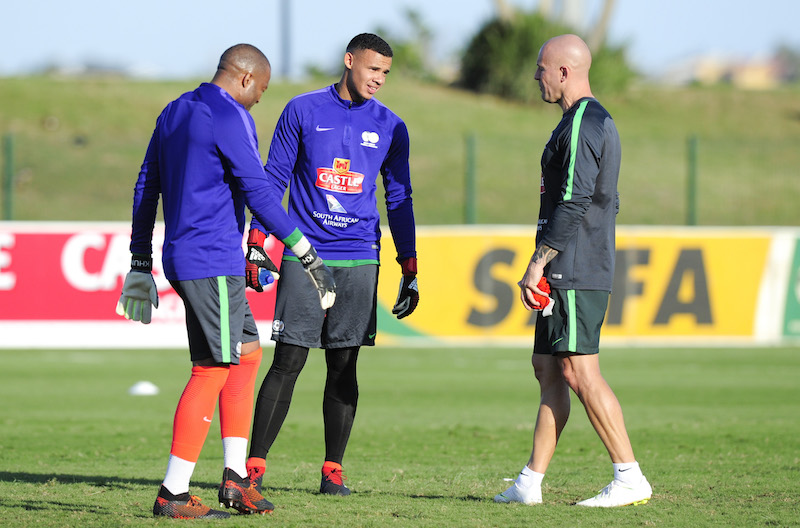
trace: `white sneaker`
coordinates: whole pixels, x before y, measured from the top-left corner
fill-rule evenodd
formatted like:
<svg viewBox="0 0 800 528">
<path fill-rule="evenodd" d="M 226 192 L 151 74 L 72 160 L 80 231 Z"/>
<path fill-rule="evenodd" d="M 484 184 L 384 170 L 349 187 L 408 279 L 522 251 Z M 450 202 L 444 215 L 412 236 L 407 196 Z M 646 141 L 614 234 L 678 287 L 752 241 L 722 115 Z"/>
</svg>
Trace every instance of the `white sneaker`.
<svg viewBox="0 0 800 528">
<path fill-rule="evenodd" d="M 503 480 L 515 482 L 507 490 L 499 494 L 494 497 L 494 502 L 501 503 L 519 502 L 528 505 L 530 505 L 542 503 L 542 499 L 541 488 L 537 486 L 532 486 L 529 488 L 520 487 L 514 479 L 505 479 Z"/>
<path fill-rule="evenodd" d="M 615 479 L 608 485 L 597 495 L 593 497 L 577 503 L 578 506 L 593 507 L 616 507 L 630 505 L 639 505 L 647 503 L 652 495 L 652 489 L 646 478 L 643 475 L 640 483 L 634 487 L 630 487 L 620 481 Z"/>
</svg>

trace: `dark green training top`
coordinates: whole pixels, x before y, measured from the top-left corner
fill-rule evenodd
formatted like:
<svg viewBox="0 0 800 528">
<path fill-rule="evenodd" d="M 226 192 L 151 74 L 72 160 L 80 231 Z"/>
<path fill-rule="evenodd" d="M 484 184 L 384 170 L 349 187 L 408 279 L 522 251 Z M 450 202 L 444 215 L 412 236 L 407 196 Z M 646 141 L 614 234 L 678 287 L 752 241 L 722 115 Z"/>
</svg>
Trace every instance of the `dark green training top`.
<svg viewBox="0 0 800 528">
<path fill-rule="evenodd" d="M 621 160 L 621 145 L 614 121 L 602 105 L 594 98 L 581 98 L 565 113 L 546 146 L 541 161 L 542 170 L 540 196 L 541 200 L 536 243 L 542 242 L 560 252 L 545 268 L 545 274 L 553 288 L 612 291 L 615 255 L 615 221 L 619 208 L 617 185 Z"/>
</svg>

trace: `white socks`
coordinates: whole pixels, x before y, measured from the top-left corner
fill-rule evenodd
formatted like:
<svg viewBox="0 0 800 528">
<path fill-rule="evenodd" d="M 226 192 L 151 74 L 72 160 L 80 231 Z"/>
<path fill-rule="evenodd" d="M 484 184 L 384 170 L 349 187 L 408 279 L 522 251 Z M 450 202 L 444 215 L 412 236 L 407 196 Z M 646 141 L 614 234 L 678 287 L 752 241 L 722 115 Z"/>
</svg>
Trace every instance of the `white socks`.
<svg viewBox="0 0 800 528">
<path fill-rule="evenodd" d="M 243 478 L 247 476 L 246 462 L 247 454 L 247 445 L 248 439 L 239 437 L 222 437 L 224 457 L 224 467 L 229 468 Z"/>
<path fill-rule="evenodd" d="M 525 489 L 533 487 L 540 488 L 544 477 L 543 473 L 534 472 L 526 466 L 525 466 L 517 478 L 516 482 L 518 486 Z"/>
<path fill-rule="evenodd" d="M 618 463 L 613 464 L 614 474 L 614 479 L 619 481 L 628 486 L 634 486 L 640 483 L 643 476 L 642 472 L 637 461 L 631 463 Z"/>
<path fill-rule="evenodd" d="M 174 495 L 178 495 L 189 491 L 189 484 L 196 462 L 190 462 L 174 455 L 170 455 L 165 477 L 162 485 Z"/>
<path fill-rule="evenodd" d="M 174 495 L 189 492 L 189 485 L 196 463 L 182 459 L 174 455 L 170 455 L 165 477 L 162 484 Z M 233 437 L 222 438 L 223 444 L 225 467 L 230 468 L 243 478 L 247 476 L 246 461 L 248 440 L 245 438 Z"/>
</svg>

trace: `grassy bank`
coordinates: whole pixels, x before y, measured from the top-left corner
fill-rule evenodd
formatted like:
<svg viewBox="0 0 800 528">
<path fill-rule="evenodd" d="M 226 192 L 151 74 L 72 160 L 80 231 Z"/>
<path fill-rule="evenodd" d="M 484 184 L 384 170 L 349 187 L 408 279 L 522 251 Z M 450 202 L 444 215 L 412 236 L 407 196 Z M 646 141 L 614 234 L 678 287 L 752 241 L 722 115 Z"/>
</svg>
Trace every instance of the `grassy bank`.
<svg viewBox="0 0 800 528">
<path fill-rule="evenodd" d="M 800 148 L 800 99 L 796 91 L 746 92 L 727 89 L 639 87 L 625 95 L 602 99 L 615 118 L 623 140 L 623 163 L 620 186 L 622 205 L 619 221 L 625 224 L 683 224 L 687 216 L 687 140 L 694 135 L 699 140 L 697 214 L 700 225 L 797 225 L 795 198 L 800 194 Z M 163 106 L 182 92 L 193 89 L 199 81 L 164 82 L 117 79 L 69 79 L 36 77 L 0 79 L 0 134 L 14 134 L 16 175 L 13 216 L 17 220 L 129 220 L 133 184 L 156 118 Z M 422 224 L 456 224 L 464 220 L 465 136 L 476 137 L 477 223 L 531 224 L 538 211 L 539 158 L 550 133 L 561 115 L 558 108 L 540 102 L 526 106 L 438 86 L 410 82 L 396 77 L 383 88 L 379 97 L 408 122 L 412 143 L 412 173 L 418 222 Z M 287 100 L 298 93 L 320 86 L 334 79 L 303 85 L 274 82 L 254 112 L 265 160 L 274 123 Z"/>
</svg>

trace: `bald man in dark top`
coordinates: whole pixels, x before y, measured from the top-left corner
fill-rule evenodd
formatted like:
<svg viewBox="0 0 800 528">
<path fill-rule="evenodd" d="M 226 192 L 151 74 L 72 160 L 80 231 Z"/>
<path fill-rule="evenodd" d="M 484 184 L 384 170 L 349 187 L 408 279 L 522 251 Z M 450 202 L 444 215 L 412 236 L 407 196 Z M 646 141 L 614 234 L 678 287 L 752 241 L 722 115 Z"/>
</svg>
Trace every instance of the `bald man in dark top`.
<svg viewBox="0 0 800 528">
<path fill-rule="evenodd" d="M 602 376 L 599 364 L 599 338 L 613 281 L 615 249 L 615 220 L 619 207 L 617 187 L 621 157 L 620 141 L 614 121 L 592 94 L 589 79 L 591 56 L 589 48 L 578 36 L 568 34 L 552 38 L 543 45 L 538 56 L 536 77 L 544 101 L 561 106 L 563 115 L 546 146 L 541 160 L 540 207 L 536 248 L 520 283 L 522 304 L 529 310 L 541 310 L 540 296 L 550 295 L 555 306 L 537 316 L 532 362 L 541 391 L 539 410 L 533 436 L 533 448 L 528 462 L 512 486 L 495 497 L 496 502 L 542 503 L 541 483 L 570 412 L 570 388 L 579 398 L 592 424 L 607 450 L 613 463 L 614 479 L 600 494 L 577 504 L 592 507 L 609 507 L 646 503 L 653 493 L 636 460 L 627 434 L 619 401 Z"/>
</svg>

